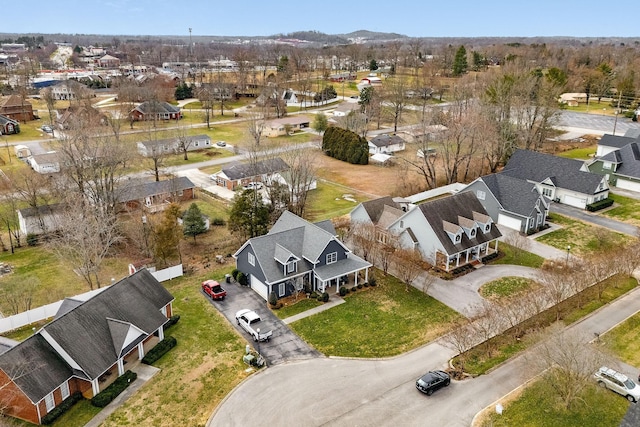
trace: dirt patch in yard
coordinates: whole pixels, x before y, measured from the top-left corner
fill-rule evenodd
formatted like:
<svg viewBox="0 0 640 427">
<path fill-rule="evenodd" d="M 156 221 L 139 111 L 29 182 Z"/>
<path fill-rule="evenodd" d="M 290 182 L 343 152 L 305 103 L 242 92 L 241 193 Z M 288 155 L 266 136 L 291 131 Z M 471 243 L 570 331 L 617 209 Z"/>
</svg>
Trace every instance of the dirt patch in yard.
<svg viewBox="0 0 640 427">
<path fill-rule="evenodd" d="M 407 170 L 401 163 L 385 166 L 375 164 L 363 165 L 353 165 L 319 153 L 316 158 L 317 174 L 320 178 L 352 188 L 368 194 L 372 197 L 395 196 L 406 196 L 424 190 L 426 186 L 416 172 Z"/>
</svg>

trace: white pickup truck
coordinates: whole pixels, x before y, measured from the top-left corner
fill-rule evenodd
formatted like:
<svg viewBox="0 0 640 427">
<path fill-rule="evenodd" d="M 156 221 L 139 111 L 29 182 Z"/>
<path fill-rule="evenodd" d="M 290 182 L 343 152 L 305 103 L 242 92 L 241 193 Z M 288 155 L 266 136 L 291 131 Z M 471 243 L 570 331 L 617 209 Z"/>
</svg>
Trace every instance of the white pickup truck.
<svg viewBox="0 0 640 427">
<path fill-rule="evenodd" d="M 260 331 L 261 319 L 259 315 L 252 310 L 244 309 L 237 312 L 235 316 L 238 324 L 253 337 L 254 341 L 269 341 L 273 333 L 269 330 Z"/>
</svg>

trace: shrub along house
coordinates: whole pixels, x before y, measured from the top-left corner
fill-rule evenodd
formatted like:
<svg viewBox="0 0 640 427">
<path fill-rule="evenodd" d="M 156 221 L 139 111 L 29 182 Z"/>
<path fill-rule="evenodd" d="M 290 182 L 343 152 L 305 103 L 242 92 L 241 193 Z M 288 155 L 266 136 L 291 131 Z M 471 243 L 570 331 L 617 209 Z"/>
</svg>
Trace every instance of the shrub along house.
<svg viewBox="0 0 640 427">
<path fill-rule="evenodd" d="M 237 269 L 246 275 L 251 288 L 266 300 L 273 291 L 279 299 L 303 289 L 306 284 L 309 289 L 321 292 L 327 291 L 330 286 L 335 285 L 337 293 L 341 282 L 346 276 L 354 275 L 354 283 L 358 285 L 358 273 L 364 272 L 364 282 L 368 281 L 368 269 L 371 264 L 356 256 L 337 238 L 333 224 L 329 220 L 313 224 L 285 210 L 268 234 L 250 239 L 233 255 L 236 260 Z"/>
<path fill-rule="evenodd" d="M 164 338 L 163 326 L 171 316 L 173 296 L 146 270 L 142 270 L 109 287 L 87 301 L 68 299 L 64 301 L 54 319 L 33 335 L 0 354 L 0 407 L 5 407 L 5 414 L 37 424 L 41 423 L 44 416 L 73 394 L 79 392 L 86 398 L 90 398 L 102 391 L 129 368 L 143 358 L 146 353 Z"/>
</svg>

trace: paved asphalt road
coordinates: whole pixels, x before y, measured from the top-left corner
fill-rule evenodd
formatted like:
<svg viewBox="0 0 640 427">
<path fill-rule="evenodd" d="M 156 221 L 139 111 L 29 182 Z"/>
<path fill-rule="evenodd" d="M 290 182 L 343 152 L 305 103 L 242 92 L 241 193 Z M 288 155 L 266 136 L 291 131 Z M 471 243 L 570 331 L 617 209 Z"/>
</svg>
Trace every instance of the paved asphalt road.
<svg viewBox="0 0 640 427">
<path fill-rule="evenodd" d="M 488 374 L 472 379 L 458 381 L 428 397 L 415 390 L 415 380 L 427 370 L 443 368 L 455 353 L 439 340 L 398 357 L 381 360 L 366 360 L 319 358 L 278 365 L 262 371 L 241 384 L 226 398 L 208 422 L 206 427 L 221 426 L 405 426 L 469 426 L 476 414 L 484 408 L 491 405 L 524 382 L 538 374 L 527 362 L 526 354 L 508 361 Z M 582 337 L 586 343 L 597 333 L 603 332 L 640 310 L 640 287 L 567 329 L 569 333 Z M 247 402 L 251 402 L 248 410 Z"/>
<path fill-rule="evenodd" d="M 576 208 L 562 204 L 556 203 L 552 203 L 550 208 L 551 212 L 556 212 L 566 216 L 575 218 L 580 220 L 607 228 L 620 233 L 632 236 L 638 236 L 639 229 L 635 226 L 608 218 L 597 213 L 592 213 Z"/>
</svg>

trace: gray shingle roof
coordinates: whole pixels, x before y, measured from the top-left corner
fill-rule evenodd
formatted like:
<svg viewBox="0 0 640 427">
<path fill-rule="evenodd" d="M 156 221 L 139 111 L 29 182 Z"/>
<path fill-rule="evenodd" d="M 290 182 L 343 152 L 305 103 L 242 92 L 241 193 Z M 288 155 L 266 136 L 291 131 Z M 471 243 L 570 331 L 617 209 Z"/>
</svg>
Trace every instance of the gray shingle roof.
<svg viewBox="0 0 640 427">
<path fill-rule="evenodd" d="M 153 113 L 180 113 L 180 108 L 172 105 L 166 102 L 150 101 L 145 101 L 136 107 L 137 110 L 144 114 Z"/>
<path fill-rule="evenodd" d="M 275 158 L 257 162 L 256 164 L 246 163 L 238 163 L 222 169 L 222 172 L 231 180 L 237 180 L 267 174 L 284 171 L 289 169 L 289 165 L 280 158 Z"/>
<path fill-rule="evenodd" d="M 369 217 L 374 224 L 378 223 L 386 205 L 397 209 L 401 209 L 400 204 L 395 202 L 391 196 L 384 197 L 368 201 L 362 202 L 363 207 L 369 216 Z"/>
<path fill-rule="evenodd" d="M 534 211 L 536 204 L 541 196 L 536 189 L 535 185 L 524 180 L 516 178 L 503 174 L 492 174 L 481 177 L 481 179 L 496 198 L 504 210 L 510 212 L 527 217 Z"/>
<path fill-rule="evenodd" d="M 29 208 L 19 209 L 20 214 L 24 218 L 26 218 L 40 215 L 41 216 L 45 216 L 52 215 L 58 213 L 62 213 L 64 210 L 64 205 L 56 203 L 50 205 L 40 206 L 36 208 Z"/>
<path fill-rule="evenodd" d="M 630 137 L 624 136 L 617 136 L 608 134 L 604 134 L 598 142 L 598 145 L 607 146 L 609 147 L 620 148 L 634 141 L 635 139 Z"/>
<path fill-rule="evenodd" d="M 259 264 L 266 277 L 267 282 L 272 283 L 278 282 L 289 276 L 299 275 L 300 273 L 312 270 L 313 266 L 310 262 L 315 262 L 330 242 L 336 240 L 335 235 L 323 228 L 309 222 L 286 210 L 274 225 L 267 235 L 256 237 L 249 240 Z M 282 266 L 276 261 L 275 256 L 277 252 L 280 257 L 284 256 L 284 250 L 288 251 L 293 255 L 300 259 L 295 273 L 285 276 Z M 279 245 L 283 249 L 277 249 Z"/>
<path fill-rule="evenodd" d="M 478 229 L 475 238 L 471 239 L 467 237 L 466 233 L 462 233 L 462 237 L 460 243 L 454 244 L 447 233 L 444 228 L 446 223 L 455 224 L 459 224 L 459 216 L 469 219 L 474 219 L 474 213 L 478 213 L 484 215 L 488 218 L 487 213 L 473 192 L 465 192 L 424 203 L 418 206 L 418 207 L 448 254 L 454 254 L 501 237 L 501 233 L 493 222 L 490 230 L 487 234 Z"/>
<path fill-rule="evenodd" d="M 328 232 L 334 236 L 338 235 L 337 234 L 335 227 L 332 221 L 329 219 L 330 220 L 326 220 L 314 223 L 317 226 Z"/>
<path fill-rule="evenodd" d="M 132 185 L 124 188 L 119 194 L 118 199 L 120 202 L 124 202 L 136 200 L 141 200 L 147 197 L 174 193 L 189 189 L 195 188 L 195 186 L 188 177 L 178 177 L 167 180 L 148 182 L 147 183 Z"/>
<path fill-rule="evenodd" d="M 619 163 L 615 173 L 617 174 L 640 179 L 640 146 L 638 142 L 633 142 L 609 154 L 602 158 L 614 162 Z M 610 158 L 615 156 L 615 160 L 609 160 Z"/>
<path fill-rule="evenodd" d="M 36 334 L 0 355 L 0 369 L 12 375 L 19 370 L 24 371 L 23 375 L 17 377 L 13 380 L 33 402 L 38 402 L 74 374 L 91 379 L 96 378 L 115 363 L 122 349 L 117 347 L 124 344 L 127 332 L 132 325 L 149 334 L 161 327 L 168 320 L 159 310 L 173 300 L 172 295 L 146 270 L 142 270 L 122 280 L 85 302 L 58 316 Z M 80 366 L 81 371 L 74 370 L 64 361 L 42 335 L 47 333 Z"/>
<path fill-rule="evenodd" d="M 4 353 L 0 354 L 0 367 L 16 384 L 33 403 L 37 403 L 53 390 L 58 387 L 65 381 L 71 377 L 73 373 L 71 369 L 58 355 L 55 351 L 39 333 L 28 338 L 17 346 L 13 347 Z"/>
<path fill-rule="evenodd" d="M 149 150 L 155 147 L 160 147 L 164 146 L 171 147 L 177 147 L 180 140 L 180 138 L 184 138 L 184 141 L 186 141 L 186 145 L 191 144 L 196 141 L 210 141 L 210 137 L 205 134 L 200 134 L 198 135 L 188 136 L 182 137 L 177 137 L 154 140 L 141 141 L 139 143 L 145 146 Z"/>
<path fill-rule="evenodd" d="M 402 138 L 396 135 L 391 135 L 383 134 L 377 136 L 369 141 L 377 147 L 387 147 L 393 145 L 399 145 L 405 142 Z"/>
<path fill-rule="evenodd" d="M 557 187 L 574 191 L 585 194 L 596 194 L 599 190 L 599 186 L 603 179 L 602 176 L 590 172 L 580 171 L 583 162 L 578 160 L 563 158 L 552 155 L 526 150 L 516 150 L 506 165 L 502 173 L 509 176 L 538 183 L 540 183 L 547 179 L 551 179 Z"/>
</svg>

